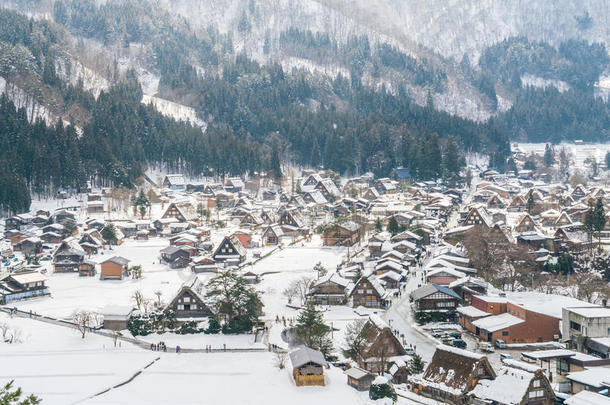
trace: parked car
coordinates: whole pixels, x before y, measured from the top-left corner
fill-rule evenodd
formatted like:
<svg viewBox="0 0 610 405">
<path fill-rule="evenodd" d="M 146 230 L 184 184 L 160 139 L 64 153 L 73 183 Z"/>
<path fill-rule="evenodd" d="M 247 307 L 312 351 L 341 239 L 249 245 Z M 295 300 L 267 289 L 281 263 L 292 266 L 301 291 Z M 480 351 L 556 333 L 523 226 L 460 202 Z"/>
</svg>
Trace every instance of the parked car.
<svg viewBox="0 0 610 405">
<path fill-rule="evenodd" d="M 442 337 L 445 333 L 443 330 L 435 329 L 436 330 L 432 330 L 432 335 L 433 337 L 438 338 Z"/>
<path fill-rule="evenodd" d="M 449 336 L 454 338 L 457 339 L 461 339 L 462 337 L 461 333 L 456 331 L 449 333 Z"/>
<path fill-rule="evenodd" d="M 486 342 L 481 342 L 479 345 L 479 349 L 484 352 L 493 353 L 495 350 L 494 346 L 490 343 Z"/>
<path fill-rule="evenodd" d="M 411 347 L 406 347 L 408 348 L 405 348 L 406 355 L 412 356 L 416 354 L 415 350 Z"/>
<path fill-rule="evenodd" d="M 520 359 L 525 362 L 530 363 L 536 363 L 536 360 L 532 358 L 524 356 L 524 353 L 521 353 L 521 355 Z"/>
<path fill-rule="evenodd" d="M 513 359 L 513 356 L 509 354 L 505 353 L 501 353 L 500 356 L 500 360 L 502 361 L 506 360 Z"/>
<path fill-rule="evenodd" d="M 497 339 L 495 343 L 496 347 L 502 349 L 503 349 L 507 348 L 507 344 L 501 339 Z"/>
<path fill-rule="evenodd" d="M 451 343 L 453 347 L 456 347 L 462 349 L 466 349 L 467 347 L 467 345 L 465 341 L 461 339 L 456 339 L 451 342 Z"/>
</svg>

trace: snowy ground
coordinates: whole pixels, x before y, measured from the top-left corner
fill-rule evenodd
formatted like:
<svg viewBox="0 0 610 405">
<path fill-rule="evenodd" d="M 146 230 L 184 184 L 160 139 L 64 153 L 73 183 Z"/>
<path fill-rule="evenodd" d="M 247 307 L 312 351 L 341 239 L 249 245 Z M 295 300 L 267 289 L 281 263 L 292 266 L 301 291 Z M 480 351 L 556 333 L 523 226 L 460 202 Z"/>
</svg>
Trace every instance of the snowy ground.
<svg viewBox="0 0 610 405">
<path fill-rule="evenodd" d="M 21 386 L 25 393 L 32 393 L 42 398 L 44 405 L 62 405 L 74 403 L 118 383 L 124 381 L 155 358 L 155 354 L 124 342 L 115 348 L 111 339 L 95 335 L 87 335 L 84 340 L 76 330 L 44 323 L 29 319 L 11 318 L 0 312 L 0 322 L 20 330 L 22 343 L 7 344 L 0 342 L 0 356 L 1 360 L 0 375 L 0 385 L 15 379 L 15 386 Z"/>
<path fill-rule="evenodd" d="M 338 369 L 333 367 L 325 371 L 327 378 L 325 387 L 295 387 L 288 369 L 280 370 L 274 365 L 274 355 L 270 353 L 214 353 L 212 354 L 171 355 L 166 354 L 161 360 L 145 371 L 130 384 L 84 402 L 88 405 L 131 404 L 234 404 L 277 404 L 289 402 L 294 405 L 317 403 L 322 404 L 361 404 L 374 403 L 368 399 L 368 393 L 361 393 L 346 385 L 347 377 Z"/>
<path fill-rule="evenodd" d="M 55 274 L 49 269 L 47 273 L 47 284 L 51 292 L 51 296 L 18 302 L 11 304 L 22 310 L 27 311 L 31 310 L 37 313 L 54 317 L 69 318 L 75 309 L 86 309 L 100 312 L 105 306 L 112 305 L 124 306 L 133 304 L 132 295 L 137 290 L 141 290 L 145 297 L 152 299 L 156 297 L 154 293 L 161 290 L 164 302 L 171 299 L 184 282 L 191 279 L 193 275 L 189 269 L 171 270 L 166 266 L 159 263 L 159 250 L 169 245 L 166 240 L 158 239 L 151 239 L 147 241 L 126 240 L 122 245 L 92 257 L 91 260 L 98 262 L 115 255 L 124 257 L 130 260 L 130 266 L 141 264 L 143 271 L 143 278 L 135 280 L 128 277 L 122 280 L 100 280 L 98 276 L 92 277 L 80 277 L 74 273 L 59 273 Z M 46 266 L 51 266 L 50 262 L 46 262 Z"/>
<path fill-rule="evenodd" d="M 606 153 L 610 151 L 610 143 L 588 144 L 577 145 L 573 143 L 563 143 L 554 146 L 556 154 L 563 148 L 572 155 L 573 165 L 577 167 L 585 167 L 584 161 L 588 158 L 595 158 L 598 163 L 604 164 Z M 520 150 L 526 154 L 534 153 L 541 156 L 544 154 L 546 143 L 513 143 L 511 147 L 512 151 Z"/>
</svg>

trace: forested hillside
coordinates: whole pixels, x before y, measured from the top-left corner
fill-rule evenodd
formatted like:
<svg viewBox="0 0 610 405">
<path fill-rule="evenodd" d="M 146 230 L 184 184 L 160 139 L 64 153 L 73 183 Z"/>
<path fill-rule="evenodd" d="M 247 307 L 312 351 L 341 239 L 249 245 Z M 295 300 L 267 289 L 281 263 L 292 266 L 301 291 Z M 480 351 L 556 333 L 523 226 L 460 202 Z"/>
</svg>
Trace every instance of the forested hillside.
<svg viewBox="0 0 610 405">
<path fill-rule="evenodd" d="M 4 0 L 0 2 L 19 11 L 0 10 L 0 85 L 4 79 L 8 96 L 1 100 L 7 115 L 0 131 L 6 175 L 35 194 L 51 194 L 61 187 L 78 187 L 91 179 L 101 184 L 131 186 L 149 165 L 160 165 L 194 175 L 207 174 L 280 173 L 279 161 L 306 166 L 323 166 L 347 175 L 370 171 L 384 177 L 396 166 L 407 166 L 415 178 L 455 181 L 464 162 L 462 156 L 469 151 L 490 155 L 490 165 L 503 171 L 509 151 L 509 140 L 558 141 L 569 139 L 606 140 L 610 126 L 608 103 L 596 96 L 596 84 L 609 67 L 605 44 L 558 36 L 549 42 L 522 36 L 507 37 L 461 55 L 443 54 L 393 35 L 371 21 L 361 21 L 334 1 L 315 5 L 278 3 L 275 11 L 267 0 L 253 0 L 234 4 L 229 0 L 217 4 L 199 3 L 188 16 L 184 11 L 188 1 L 177 1 L 175 10 L 165 2 L 118 0 L 99 2 L 91 0 Z M 145 87 L 150 95 L 194 109 L 201 126 L 177 121 L 142 103 Z M 599 21 L 578 11 L 576 23 L 584 33 L 593 32 Z M 294 15 L 271 26 L 266 17 L 276 18 L 287 6 Z M 27 192 L 18 208 L 4 196 L 3 207 L 13 210 L 27 208 Z M 94 81 L 82 79 L 75 66 L 96 76 Z M 324 26 L 324 10 L 331 12 L 329 24 Z M 540 82 L 548 83 L 546 88 L 529 86 Z M 32 20 L 22 13 L 26 11 L 38 17 Z M 13 100 L 26 110 L 12 106 Z"/>
</svg>

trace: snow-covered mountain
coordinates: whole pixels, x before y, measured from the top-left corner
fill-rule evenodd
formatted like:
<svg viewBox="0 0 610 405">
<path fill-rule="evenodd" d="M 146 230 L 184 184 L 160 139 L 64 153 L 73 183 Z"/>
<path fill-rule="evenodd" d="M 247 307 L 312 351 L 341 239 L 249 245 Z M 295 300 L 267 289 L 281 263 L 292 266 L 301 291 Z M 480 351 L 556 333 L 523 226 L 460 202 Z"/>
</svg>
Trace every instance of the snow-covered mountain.
<svg viewBox="0 0 610 405">
<path fill-rule="evenodd" d="M 349 76 L 348 68 L 339 64 L 325 64 L 284 54 L 278 45 L 280 34 L 291 28 L 318 33 L 326 33 L 334 40 L 344 44 L 352 36 L 367 36 L 372 44 L 386 43 L 419 60 L 425 60 L 443 71 L 447 78 L 442 92 L 407 82 L 407 90 L 416 103 L 424 105 L 430 92 L 436 108 L 471 119 L 482 120 L 511 106 L 511 95 L 498 90 L 497 110 L 464 76 L 458 65 L 467 54 L 472 65 L 476 64 L 481 53 L 485 48 L 509 37 L 522 36 L 556 45 L 565 40 L 573 38 L 606 43 L 610 40 L 610 3 L 606 0 L 506 0 L 228 0 L 152 0 L 151 5 L 170 14 L 185 19 L 195 31 L 203 32 L 210 26 L 217 28 L 221 33 L 230 33 L 235 51 L 244 53 L 261 63 L 280 62 L 285 69 L 302 68 L 331 77 L 339 74 Z M 26 14 L 44 18 L 52 18 L 54 3 L 61 0 L 0 0 L 0 5 L 17 9 Z M 124 66 L 134 66 L 142 73 L 144 79 L 156 74 L 131 46 L 127 49 L 106 44 L 106 52 Z M 92 83 L 94 92 L 104 88 L 105 84 L 83 65 L 78 74 L 86 76 L 85 83 Z M 384 85 L 391 90 L 395 84 L 389 77 L 365 77 L 362 81 L 373 86 Z M 158 107 L 178 118 L 184 118 L 186 109 L 160 101 Z M 556 83 L 524 77 L 524 83 L 554 85 Z M 249 30 L 240 30 L 239 25 L 245 14 L 248 18 Z M 266 38 L 272 45 L 268 52 L 264 52 Z M 144 82 L 145 93 L 154 98 L 154 91 L 147 91 Z M 97 0 L 99 4 L 122 0 Z"/>
</svg>

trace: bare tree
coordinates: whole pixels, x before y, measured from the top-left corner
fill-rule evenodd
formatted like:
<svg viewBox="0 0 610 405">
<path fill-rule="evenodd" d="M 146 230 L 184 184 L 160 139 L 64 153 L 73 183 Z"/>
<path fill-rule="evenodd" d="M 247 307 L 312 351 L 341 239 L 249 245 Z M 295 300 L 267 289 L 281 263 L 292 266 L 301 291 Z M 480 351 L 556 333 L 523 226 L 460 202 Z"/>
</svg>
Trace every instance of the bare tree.
<svg viewBox="0 0 610 405">
<path fill-rule="evenodd" d="M 313 284 L 313 278 L 308 276 L 304 276 L 296 280 L 291 283 L 291 288 L 295 288 L 296 294 L 300 299 L 301 305 L 305 305 L 307 301 L 308 295 Z"/>
<path fill-rule="evenodd" d="M 146 301 L 147 301 L 143 294 L 140 290 L 136 290 L 133 294 L 131 298 L 133 299 L 139 311 L 143 311 L 146 312 L 147 306 Z"/>
<path fill-rule="evenodd" d="M 0 333 L 2 336 L 2 340 L 3 342 L 7 342 L 7 337 L 9 334 L 10 326 L 6 323 L 0 323 Z"/>
<path fill-rule="evenodd" d="M 345 334 L 345 341 L 346 347 L 344 351 L 346 357 L 348 357 L 355 361 L 357 361 L 358 356 L 362 354 L 362 352 L 366 345 L 367 341 L 368 328 L 366 328 L 367 322 L 363 319 L 358 319 L 346 325 Z"/>
<path fill-rule="evenodd" d="M 282 291 L 282 295 L 288 299 L 288 303 L 291 304 L 293 299 L 298 297 L 298 290 L 296 286 L 296 282 L 292 282 L 287 288 Z"/>
<path fill-rule="evenodd" d="M 154 293 L 157 298 L 157 307 L 160 308 L 161 308 L 162 304 L 161 298 L 163 293 L 162 292 L 161 290 L 158 290 L 154 292 Z"/>
<path fill-rule="evenodd" d="M 275 358 L 274 360 L 275 364 L 280 370 L 285 368 L 286 366 L 287 361 L 288 357 L 288 353 L 284 351 L 276 351 L 275 354 Z"/>
<path fill-rule="evenodd" d="M 81 337 L 84 339 L 87 331 L 94 327 L 98 325 L 100 320 L 100 315 L 96 313 L 84 310 L 80 310 L 75 312 L 72 316 L 73 323 L 74 323 L 77 330 L 81 333 Z"/>
<path fill-rule="evenodd" d="M 510 244 L 506 237 L 500 231 L 485 229 L 478 225 L 467 232 L 463 241 L 463 244 L 474 267 L 480 270 L 484 278 L 489 281 L 493 279 L 494 273 L 505 261 L 505 256 Z"/>
</svg>

